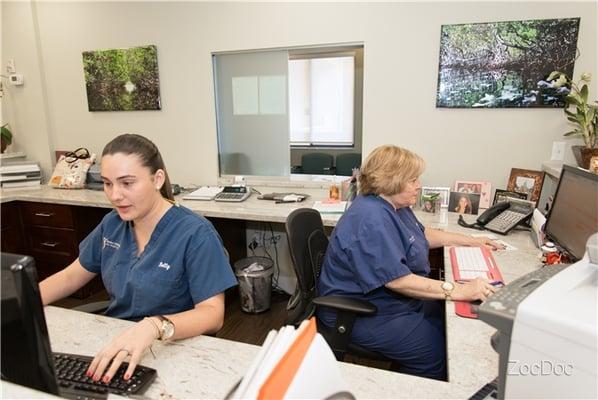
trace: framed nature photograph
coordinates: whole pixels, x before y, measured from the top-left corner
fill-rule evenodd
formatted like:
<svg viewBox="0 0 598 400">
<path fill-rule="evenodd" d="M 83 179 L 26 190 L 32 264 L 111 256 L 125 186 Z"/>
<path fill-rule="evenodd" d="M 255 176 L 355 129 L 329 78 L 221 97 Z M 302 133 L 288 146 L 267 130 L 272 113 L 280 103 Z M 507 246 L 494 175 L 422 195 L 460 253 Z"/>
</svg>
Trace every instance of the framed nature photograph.
<svg viewBox="0 0 598 400">
<path fill-rule="evenodd" d="M 422 201 L 421 203 L 421 196 L 427 196 L 436 193 L 440 193 L 441 203 L 440 201 L 441 206 L 448 206 L 449 202 L 450 187 L 434 187 L 424 186 L 421 188 L 420 205 L 424 206 Z"/>
<path fill-rule="evenodd" d="M 521 193 L 506 190 L 500 189 L 496 189 L 495 192 L 493 202 L 492 204 L 494 205 L 500 202 L 503 202 L 508 201 L 509 198 L 513 198 L 526 200 L 528 199 L 528 195 Z"/>
<path fill-rule="evenodd" d="M 565 18 L 474 23 L 442 25 L 440 35 L 440 48 L 436 106 L 451 108 L 482 108 L 561 107 L 565 106 L 564 97 L 570 92 L 568 87 L 557 88 L 546 79 L 552 71 L 558 70 L 571 77 L 577 53 L 577 42 L 580 18 Z"/>
<path fill-rule="evenodd" d="M 482 208 L 488 208 L 490 205 L 491 190 L 491 186 L 490 182 L 466 181 L 456 181 L 455 184 L 454 189 L 456 192 L 469 193 L 480 194 L 480 202 L 479 206 Z"/>
<path fill-rule="evenodd" d="M 472 214 L 477 215 L 479 210 L 480 196 L 479 194 L 456 192 L 450 192 L 450 196 L 449 200 L 448 211 L 457 213 L 462 214 Z"/>
<path fill-rule="evenodd" d="M 100 50 L 83 52 L 83 63 L 87 94 L 89 111 L 123 111 L 146 110 L 161 110 L 159 83 L 157 49 L 156 45 L 153 45 L 122 49 Z"/>
<path fill-rule="evenodd" d="M 512 168 L 511 171 L 508 183 L 507 190 L 524 194 L 528 196 L 527 200 L 535 202 L 539 200 L 545 176 L 545 172 L 542 171 L 528 170 L 516 168 Z"/>
</svg>

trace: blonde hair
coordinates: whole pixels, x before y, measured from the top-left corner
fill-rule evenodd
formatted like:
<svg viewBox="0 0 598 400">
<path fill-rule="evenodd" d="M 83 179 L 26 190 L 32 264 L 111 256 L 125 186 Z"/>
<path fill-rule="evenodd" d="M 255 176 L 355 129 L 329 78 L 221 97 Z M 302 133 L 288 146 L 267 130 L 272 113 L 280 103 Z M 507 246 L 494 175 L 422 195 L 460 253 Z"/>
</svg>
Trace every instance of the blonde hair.
<svg viewBox="0 0 598 400">
<path fill-rule="evenodd" d="M 408 181 L 418 178 L 423 173 L 425 166 L 425 161 L 418 155 L 406 149 L 397 146 L 389 145 L 384 145 L 375 149 L 368 155 L 361 168 L 359 178 L 360 193 L 363 195 L 376 194 L 393 195 L 401 192 Z"/>
</svg>

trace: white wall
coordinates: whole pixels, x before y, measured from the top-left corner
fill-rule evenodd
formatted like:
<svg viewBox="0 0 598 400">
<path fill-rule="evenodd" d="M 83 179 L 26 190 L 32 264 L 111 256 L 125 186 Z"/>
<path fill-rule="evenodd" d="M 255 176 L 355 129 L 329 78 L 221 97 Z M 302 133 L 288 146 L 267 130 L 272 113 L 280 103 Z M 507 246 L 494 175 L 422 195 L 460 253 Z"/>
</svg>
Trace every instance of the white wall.
<svg viewBox="0 0 598 400">
<path fill-rule="evenodd" d="M 305 4 L 283 3 L 168 3 L 146 2 L 122 3 L 106 2 L 94 3 L 10 2 L 2 1 L 2 68 L 6 59 L 14 58 L 19 72 L 25 75 L 26 85 L 11 89 L 5 100 L 4 116 L 15 129 L 16 150 L 22 150 L 49 168 L 50 151 L 85 146 L 98 153 L 109 139 L 121 132 L 141 133 L 153 139 L 161 149 L 173 181 L 180 183 L 214 184 L 218 176 L 216 130 L 210 52 L 219 51 L 344 42 L 365 42 L 364 77 L 363 140 L 364 155 L 380 144 L 391 143 L 413 149 L 429 162 L 423 180 L 427 185 L 451 185 L 455 179 L 488 180 L 496 187 L 505 188 L 511 167 L 540 169 L 541 163 L 550 158 L 552 142 L 561 139 L 567 128 L 561 109 L 435 109 L 440 29 L 441 24 L 546 18 L 582 17 L 578 44 L 581 54 L 575 65 L 575 75 L 588 70 L 596 75 L 590 92 L 597 97 L 597 2 L 446 2 L 361 4 L 357 3 Z M 87 50 L 117 48 L 155 43 L 158 48 L 162 111 L 88 112 L 80 52 Z"/>
</svg>

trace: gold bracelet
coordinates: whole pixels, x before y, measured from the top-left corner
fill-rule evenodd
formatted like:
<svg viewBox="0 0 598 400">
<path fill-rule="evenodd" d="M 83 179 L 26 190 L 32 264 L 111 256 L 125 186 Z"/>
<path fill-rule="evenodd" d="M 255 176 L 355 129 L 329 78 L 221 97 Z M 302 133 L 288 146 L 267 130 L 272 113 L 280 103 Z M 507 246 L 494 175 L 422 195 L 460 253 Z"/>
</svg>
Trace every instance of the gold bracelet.
<svg viewBox="0 0 598 400">
<path fill-rule="evenodd" d="M 152 317 L 145 317 L 144 320 L 149 320 L 151 324 L 155 327 L 157 335 L 155 338 L 156 339 L 158 339 L 159 338 L 161 334 L 159 326 L 153 321 Z"/>
</svg>

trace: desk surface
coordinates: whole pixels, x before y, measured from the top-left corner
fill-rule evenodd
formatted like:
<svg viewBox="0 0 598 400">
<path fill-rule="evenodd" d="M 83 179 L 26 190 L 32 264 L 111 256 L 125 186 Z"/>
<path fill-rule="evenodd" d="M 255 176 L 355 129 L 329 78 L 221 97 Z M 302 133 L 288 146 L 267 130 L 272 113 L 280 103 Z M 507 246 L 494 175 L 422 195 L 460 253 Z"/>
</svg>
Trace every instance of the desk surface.
<svg viewBox="0 0 598 400">
<path fill-rule="evenodd" d="M 282 192 L 294 192 L 307 194 L 311 196 L 300 203 L 285 203 L 277 204 L 269 200 L 259 200 L 254 192 L 250 198 L 242 202 L 225 202 L 190 200 L 183 200 L 183 194 L 175 197 L 178 202 L 188 208 L 206 217 L 226 218 L 252 221 L 275 222 L 284 223 L 289 213 L 298 208 L 311 207 L 316 200 L 324 200 L 328 194 L 327 190 L 307 188 L 256 187 L 261 193 Z M 56 189 L 44 185 L 34 188 L 22 188 L 0 189 L 0 203 L 17 200 L 72 205 L 112 208 L 103 191 L 85 190 L 74 190 Z M 324 215 L 323 220 L 325 226 L 334 226 L 340 217 L 339 215 Z"/>
<path fill-rule="evenodd" d="M 359 398 L 467 398 L 498 375 L 498 357 L 490 345 L 490 338 L 495 330 L 480 321 L 455 316 L 453 303 L 449 302 L 446 308 L 449 382 L 442 382 L 344 363 L 339 364 L 350 390 Z M 232 386 L 244 373 L 258 350 L 256 346 L 205 336 L 155 346 L 156 359 L 147 353 L 142 362 L 159 370 L 159 378 L 146 395 L 151 398 L 159 398 L 167 394 L 177 398 L 222 398 Z M 46 313 L 53 350 L 92 355 L 113 336 L 115 331 L 126 328 L 129 322 L 47 306 Z M 208 202 L 183 202 L 187 206 L 206 216 L 282 222 L 293 208 L 310 206 L 316 195 L 309 202 L 274 205 L 270 202 L 258 200 L 253 196 L 246 202 L 235 204 Z M 496 252 L 494 256 L 507 283 L 539 267 L 538 250 L 534 247 L 528 232 L 514 232 L 502 238 L 518 249 L 513 251 Z M 109 207 L 103 193 L 84 190 L 74 191 L 40 188 L 36 189 L 4 190 L 0 192 L 2 202 L 14 200 L 37 201 L 75 205 Z M 471 234 L 475 232 L 456 225 L 457 214 L 449 213 L 448 225 L 438 225 L 439 215 L 416 212 L 423 225 Z M 28 397 L 29 389 L 3 383 L 3 397 Z M 445 251 L 446 280 L 453 280 L 448 251 Z M 327 226 L 335 225 L 338 216 L 327 219 Z"/>
</svg>

